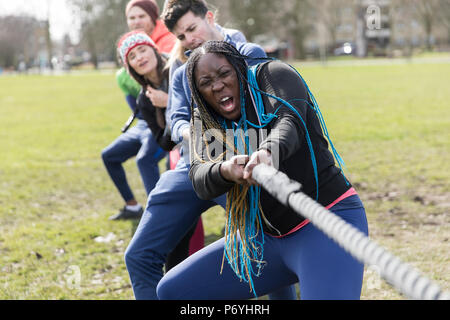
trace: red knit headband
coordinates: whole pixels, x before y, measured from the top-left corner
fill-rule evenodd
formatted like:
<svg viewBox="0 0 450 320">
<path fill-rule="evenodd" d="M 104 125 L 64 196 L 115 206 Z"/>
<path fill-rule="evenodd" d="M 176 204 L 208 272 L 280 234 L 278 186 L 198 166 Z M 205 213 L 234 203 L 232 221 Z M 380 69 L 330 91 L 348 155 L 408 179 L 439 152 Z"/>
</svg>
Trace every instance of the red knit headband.
<svg viewBox="0 0 450 320">
<path fill-rule="evenodd" d="M 118 43 L 118 51 L 123 62 L 127 67 L 128 65 L 127 57 L 131 50 L 140 45 L 147 45 L 157 49 L 157 47 L 152 39 L 144 32 L 140 30 L 135 30 L 137 31 L 132 31 L 127 33 L 121 37 Z"/>
</svg>

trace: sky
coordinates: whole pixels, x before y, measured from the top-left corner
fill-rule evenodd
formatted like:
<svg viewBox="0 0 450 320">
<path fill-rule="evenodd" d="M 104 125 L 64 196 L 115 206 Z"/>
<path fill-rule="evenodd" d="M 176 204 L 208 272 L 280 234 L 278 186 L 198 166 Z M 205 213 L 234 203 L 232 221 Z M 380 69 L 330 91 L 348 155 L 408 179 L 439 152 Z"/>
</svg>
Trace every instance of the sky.
<svg viewBox="0 0 450 320">
<path fill-rule="evenodd" d="M 69 33 L 72 41 L 78 41 L 78 24 L 76 20 L 72 15 L 71 11 L 66 2 L 66 0 L 0 0 L 0 16 L 13 14 L 22 15 L 29 15 L 41 19 L 46 19 L 49 12 L 50 16 L 50 29 L 52 40 L 61 40 L 65 34 Z"/>
</svg>

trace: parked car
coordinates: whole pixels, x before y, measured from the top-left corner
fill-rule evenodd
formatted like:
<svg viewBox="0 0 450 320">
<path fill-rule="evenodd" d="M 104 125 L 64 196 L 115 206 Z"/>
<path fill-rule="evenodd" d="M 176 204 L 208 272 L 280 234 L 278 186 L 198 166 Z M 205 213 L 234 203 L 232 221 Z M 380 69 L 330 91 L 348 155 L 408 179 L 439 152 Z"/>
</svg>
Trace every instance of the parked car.
<svg viewBox="0 0 450 320">
<path fill-rule="evenodd" d="M 264 34 L 260 35 L 256 35 L 251 41 L 258 44 L 263 48 L 269 58 L 270 57 L 280 59 L 286 59 L 288 55 L 289 48 L 288 43 L 284 41 L 280 41 L 279 39 L 274 36 Z"/>
<path fill-rule="evenodd" d="M 349 42 L 346 42 L 334 49 L 333 53 L 335 56 L 352 55 L 355 51 L 355 45 Z"/>
</svg>

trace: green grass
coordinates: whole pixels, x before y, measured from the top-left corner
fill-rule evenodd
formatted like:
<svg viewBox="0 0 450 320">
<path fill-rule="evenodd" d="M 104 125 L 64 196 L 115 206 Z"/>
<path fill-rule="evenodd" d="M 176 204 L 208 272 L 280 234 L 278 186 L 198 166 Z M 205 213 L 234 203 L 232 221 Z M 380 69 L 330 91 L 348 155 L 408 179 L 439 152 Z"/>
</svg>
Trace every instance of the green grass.
<svg viewBox="0 0 450 320">
<path fill-rule="evenodd" d="M 446 75 L 446 71 L 450 70 L 450 65 L 429 65 L 381 66 L 360 67 L 308 68 L 301 70 L 311 89 L 318 100 L 338 149 L 347 160 L 349 172 L 362 173 L 370 182 L 392 180 L 409 185 L 419 175 L 424 175 L 433 183 L 449 181 L 450 173 L 448 160 L 450 141 L 450 112 L 449 92 L 446 88 L 450 83 L 450 76 Z M 381 170 L 383 179 L 376 179 Z M 357 158 L 352 159 L 356 153 Z"/>
<path fill-rule="evenodd" d="M 52 76 L 20 76 L 0 77 L 0 299 L 133 299 L 132 293 L 123 259 L 123 253 L 136 227 L 134 222 L 111 222 L 106 219 L 120 207 L 122 203 L 103 166 L 100 156 L 101 150 L 117 137 L 129 113 L 112 74 L 87 73 L 78 75 Z M 347 165 L 347 175 L 357 187 L 367 208 L 371 237 L 420 269 L 444 287 L 449 288 L 449 253 L 450 151 L 450 64 L 413 64 L 409 65 L 342 67 L 298 67 L 318 100 L 334 143 Z M 222 210 L 216 208 L 203 216 L 208 242 L 220 237 L 224 221 Z M 386 284 L 374 287 L 365 285 L 362 296 L 366 299 L 397 299 L 402 298 Z M 145 203 L 145 193 L 134 161 L 130 161 L 125 165 L 131 186 L 140 202 Z M 80 268 L 80 287 L 69 286 L 73 267 Z M 101 243 L 94 241 L 111 233 L 115 236 L 110 242 Z"/>
</svg>

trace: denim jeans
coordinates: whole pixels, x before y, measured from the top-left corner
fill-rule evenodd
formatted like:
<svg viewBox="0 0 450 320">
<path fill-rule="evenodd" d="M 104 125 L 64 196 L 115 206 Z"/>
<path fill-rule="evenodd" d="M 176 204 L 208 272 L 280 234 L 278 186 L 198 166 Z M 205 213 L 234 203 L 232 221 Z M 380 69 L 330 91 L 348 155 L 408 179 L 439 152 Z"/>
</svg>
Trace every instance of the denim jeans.
<svg viewBox="0 0 450 320">
<path fill-rule="evenodd" d="M 154 138 L 147 124 L 144 120 L 138 120 L 137 124 L 126 132 L 118 137 L 113 143 L 103 150 L 102 157 L 104 164 L 114 184 L 125 202 L 135 198 L 127 181 L 126 174 L 122 164 L 129 159 L 136 156 L 136 162 L 145 188 L 148 195 L 155 186 L 160 176 L 158 163 L 166 154 L 160 147 Z"/>
</svg>

